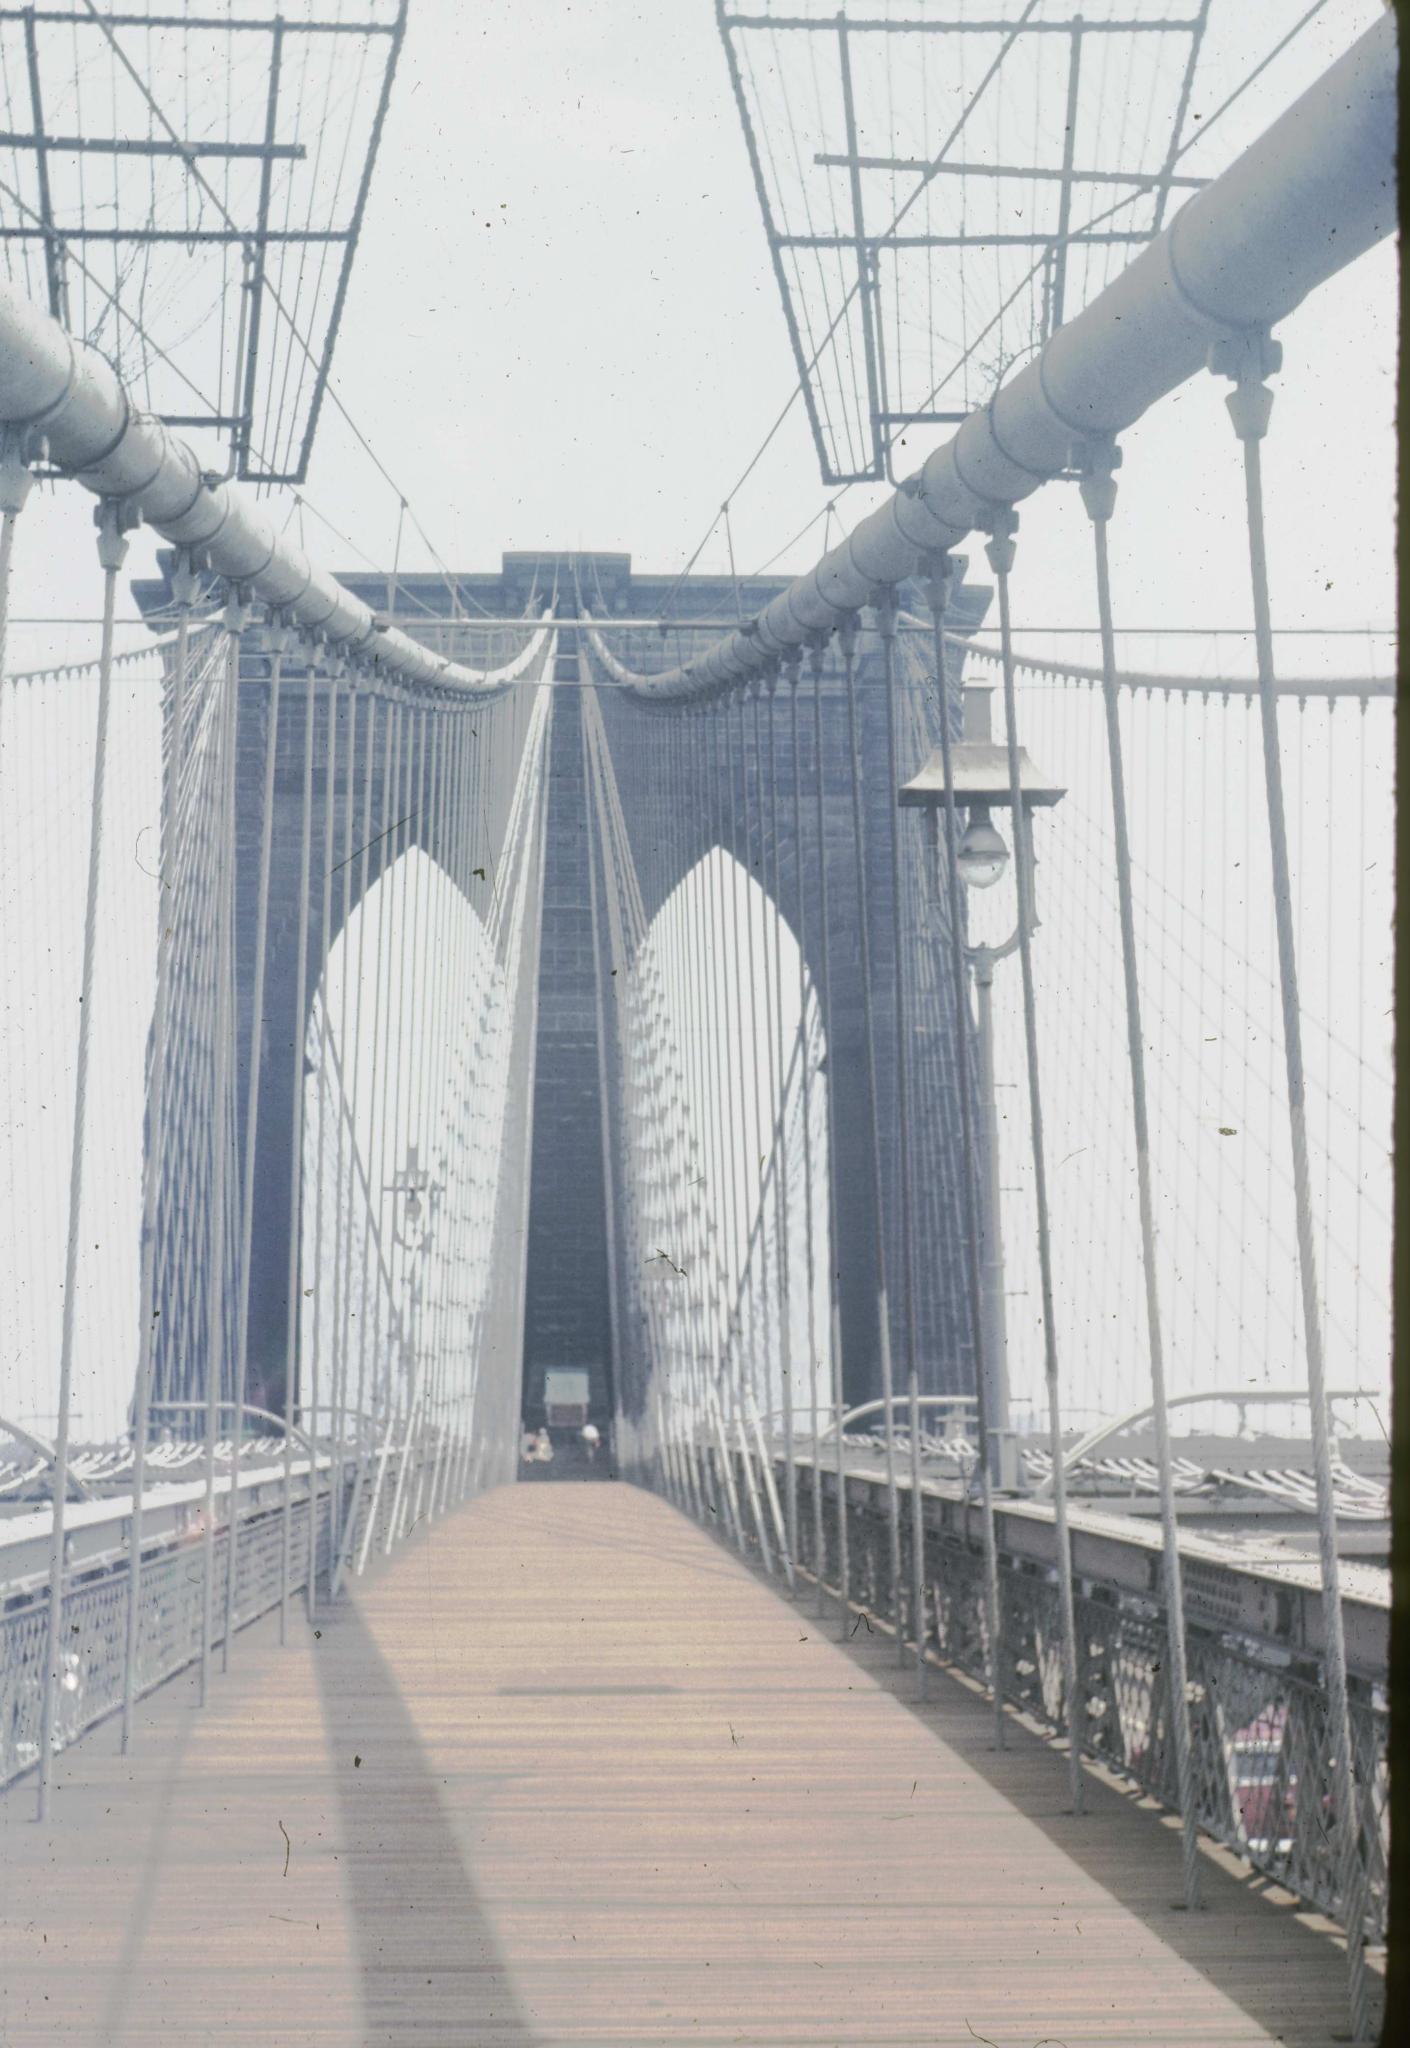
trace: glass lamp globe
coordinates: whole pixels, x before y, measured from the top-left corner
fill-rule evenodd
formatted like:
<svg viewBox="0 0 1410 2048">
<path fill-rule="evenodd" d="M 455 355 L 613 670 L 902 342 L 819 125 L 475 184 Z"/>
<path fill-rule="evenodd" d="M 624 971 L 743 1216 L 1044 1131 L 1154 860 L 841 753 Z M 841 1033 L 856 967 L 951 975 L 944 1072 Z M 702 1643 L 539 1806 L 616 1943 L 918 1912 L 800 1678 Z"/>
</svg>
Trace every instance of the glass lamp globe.
<svg viewBox="0 0 1410 2048">
<path fill-rule="evenodd" d="M 1009 850 L 1005 841 L 993 824 L 988 807 L 976 806 L 970 810 L 968 826 L 957 850 L 957 865 L 961 879 L 969 888 L 983 889 L 991 887 L 999 881 L 1008 864 Z"/>
</svg>

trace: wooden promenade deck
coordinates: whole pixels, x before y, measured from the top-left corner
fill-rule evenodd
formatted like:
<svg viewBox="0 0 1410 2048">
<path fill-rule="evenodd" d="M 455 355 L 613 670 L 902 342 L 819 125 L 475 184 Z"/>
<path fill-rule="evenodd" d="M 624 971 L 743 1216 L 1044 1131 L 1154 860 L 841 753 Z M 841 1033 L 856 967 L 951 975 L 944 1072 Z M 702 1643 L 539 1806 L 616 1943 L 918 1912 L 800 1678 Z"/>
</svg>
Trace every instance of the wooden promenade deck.
<svg viewBox="0 0 1410 2048">
<path fill-rule="evenodd" d="M 1094 1780 L 1088 1816 L 1066 1814 L 1064 1762 L 1022 1730 L 996 1755 L 984 1704 L 943 1673 L 919 1709 L 881 1634 L 840 1647 L 805 1604 L 791 1606 L 661 1501 L 614 1484 L 504 1488 L 414 1538 L 311 1635 L 300 1619 L 282 1653 L 267 1623 L 238 1638 L 232 1671 L 199 1714 L 183 1681 L 150 1700 L 128 1759 L 105 1730 L 60 1759 L 53 1825 L 36 1826 L 29 1787 L 0 1802 L 0 2043 L 523 2044 L 891 2044 L 1007 2048 L 1329 2042 L 1344 2026 L 1342 1957 L 1326 1932 L 1207 1859 L 1208 1911 L 1178 1912 L 1178 1838 L 1152 1814 Z"/>
</svg>

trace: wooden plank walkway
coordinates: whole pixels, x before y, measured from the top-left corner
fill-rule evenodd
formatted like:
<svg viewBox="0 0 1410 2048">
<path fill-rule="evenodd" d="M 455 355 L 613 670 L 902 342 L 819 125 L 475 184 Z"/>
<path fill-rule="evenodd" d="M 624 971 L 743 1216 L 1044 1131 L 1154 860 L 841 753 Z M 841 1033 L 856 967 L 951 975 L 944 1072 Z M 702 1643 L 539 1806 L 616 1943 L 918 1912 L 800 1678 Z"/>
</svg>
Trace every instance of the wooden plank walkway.
<svg viewBox="0 0 1410 2048">
<path fill-rule="evenodd" d="M 996 1755 L 984 1704 L 943 1673 L 918 1709 L 880 1634 L 840 1648 L 805 1605 L 789 1605 L 665 1503 L 608 1483 L 504 1488 L 414 1538 L 312 1634 L 300 1618 L 282 1652 L 268 1623 L 237 1639 L 234 1667 L 199 1713 L 184 1681 L 149 1702 L 130 1758 L 105 1730 L 60 1759 L 53 1825 L 36 1826 L 28 1787 L 0 1802 L 0 2042 L 544 2044 L 769 2043 L 1086 2048 L 1086 2044 L 1327 2044 L 1344 2026 L 1342 1957 L 1326 1932 L 1207 1859 L 1209 1911 L 1179 1912 L 1178 1839 L 1166 1824 L 1095 1780 L 1087 1817 L 1066 1814 L 1064 1762 L 1022 1730 Z"/>
</svg>

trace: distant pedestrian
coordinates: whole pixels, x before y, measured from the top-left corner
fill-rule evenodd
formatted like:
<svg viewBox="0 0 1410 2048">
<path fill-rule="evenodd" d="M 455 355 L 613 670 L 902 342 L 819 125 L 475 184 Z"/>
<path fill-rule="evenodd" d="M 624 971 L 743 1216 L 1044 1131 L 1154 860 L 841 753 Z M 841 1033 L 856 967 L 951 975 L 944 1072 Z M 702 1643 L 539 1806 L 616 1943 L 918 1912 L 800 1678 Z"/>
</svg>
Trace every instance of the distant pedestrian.
<svg viewBox="0 0 1410 2048">
<path fill-rule="evenodd" d="M 552 1442 L 547 1428 L 543 1428 L 537 1433 L 535 1455 L 538 1462 L 548 1463 L 553 1461 L 554 1453 Z"/>
<path fill-rule="evenodd" d="M 600 1432 L 593 1423 L 587 1422 L 580 1431 L 580 1440 L 585 1450 L 589 1464 L 594 1462 L 601 1442 Z"/>
</svg>

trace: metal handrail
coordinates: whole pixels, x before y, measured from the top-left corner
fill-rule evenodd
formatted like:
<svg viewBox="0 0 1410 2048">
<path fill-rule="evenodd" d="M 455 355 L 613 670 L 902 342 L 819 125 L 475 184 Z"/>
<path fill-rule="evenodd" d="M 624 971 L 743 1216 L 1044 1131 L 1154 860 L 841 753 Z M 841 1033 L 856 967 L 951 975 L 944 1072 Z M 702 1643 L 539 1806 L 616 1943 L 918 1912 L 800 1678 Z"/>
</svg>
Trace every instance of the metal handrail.
<svg viewBox="0 0 1410 2048">
<path fill-rule="evenodd" d="M 920 1396 L 914 1404 L 917 1408 L 969 1410 L 977 1412 L 977 1396 L 964 1394 Z M 884 1397 L 860 1405 L 844 1413 L 840 1425 L 844 1433 L 849 1425 L 871 1414 L 884 1411 L 889 1404 Z M 889 1405 L 895 1413 L 907 1413 L 912 1405 L 909 1395 L 902 1393 L 891 1396 Z M 824 1437 L 833 1435 L 839 1426 L 835 1421 L 823 1433 Z"/>
<path fill-rule="evenodd" d="M 52 1469 L 57 1464 L 57 1454 L 54 1446 L 28 1429 L 0 1415 L 0 1431 L 27 1447 L 43 1460 L 44 1464 Z M 91 1488 L 70 1465 L 67 1475 L 69 1483 L 80 1499 L 91 1499 L 95 1497 Z"/>
<path fill-rule="evenodd" d="M 1307 1389 L 1213 1390 L 1168 1397 L 1167 1409 L 1215 1401 L 1238 1405 L 1296 1403 L 1309 1400 Z M 1090 1431 L 1065 1453 L 1062 1462 L 1064 1472 L 1071 1472 L 1080 1463 L 1088 1459 L 1095 1448 L 1155 1414 L 1154 1404 L 1150 1404 L 1131 1411 L 1112 1421 L 1105 1422 Z M 1375 1390 L 1361 1388 L 1328 1391 L 1325 1397 L 1328 1403 L 1341 1400 L 1376 1398 Z M 1053 1485 L 1053 1473 L 1049 1474 L 1033 1488 L 1035 1496 L 1043 1496 Z"/>
<path fill-rule="evenodd" d="M 246 1416 L 254 1416 L 272 1423 L 282 1432 L 303 1444 L 309 1455 L 311 1461 L 316 1461 L 317 1453 L 313 1440 L 305 1431 L 271 1411 L 251 1404 L 223 1401 L 215 1404 L 218 1413 L 242 1412 Z M 206 1414 L 208 1405 L 204 1402 L 186 1401 L 151 1402 L 149 1412 L 184 1412 Z"/>
</svg>

